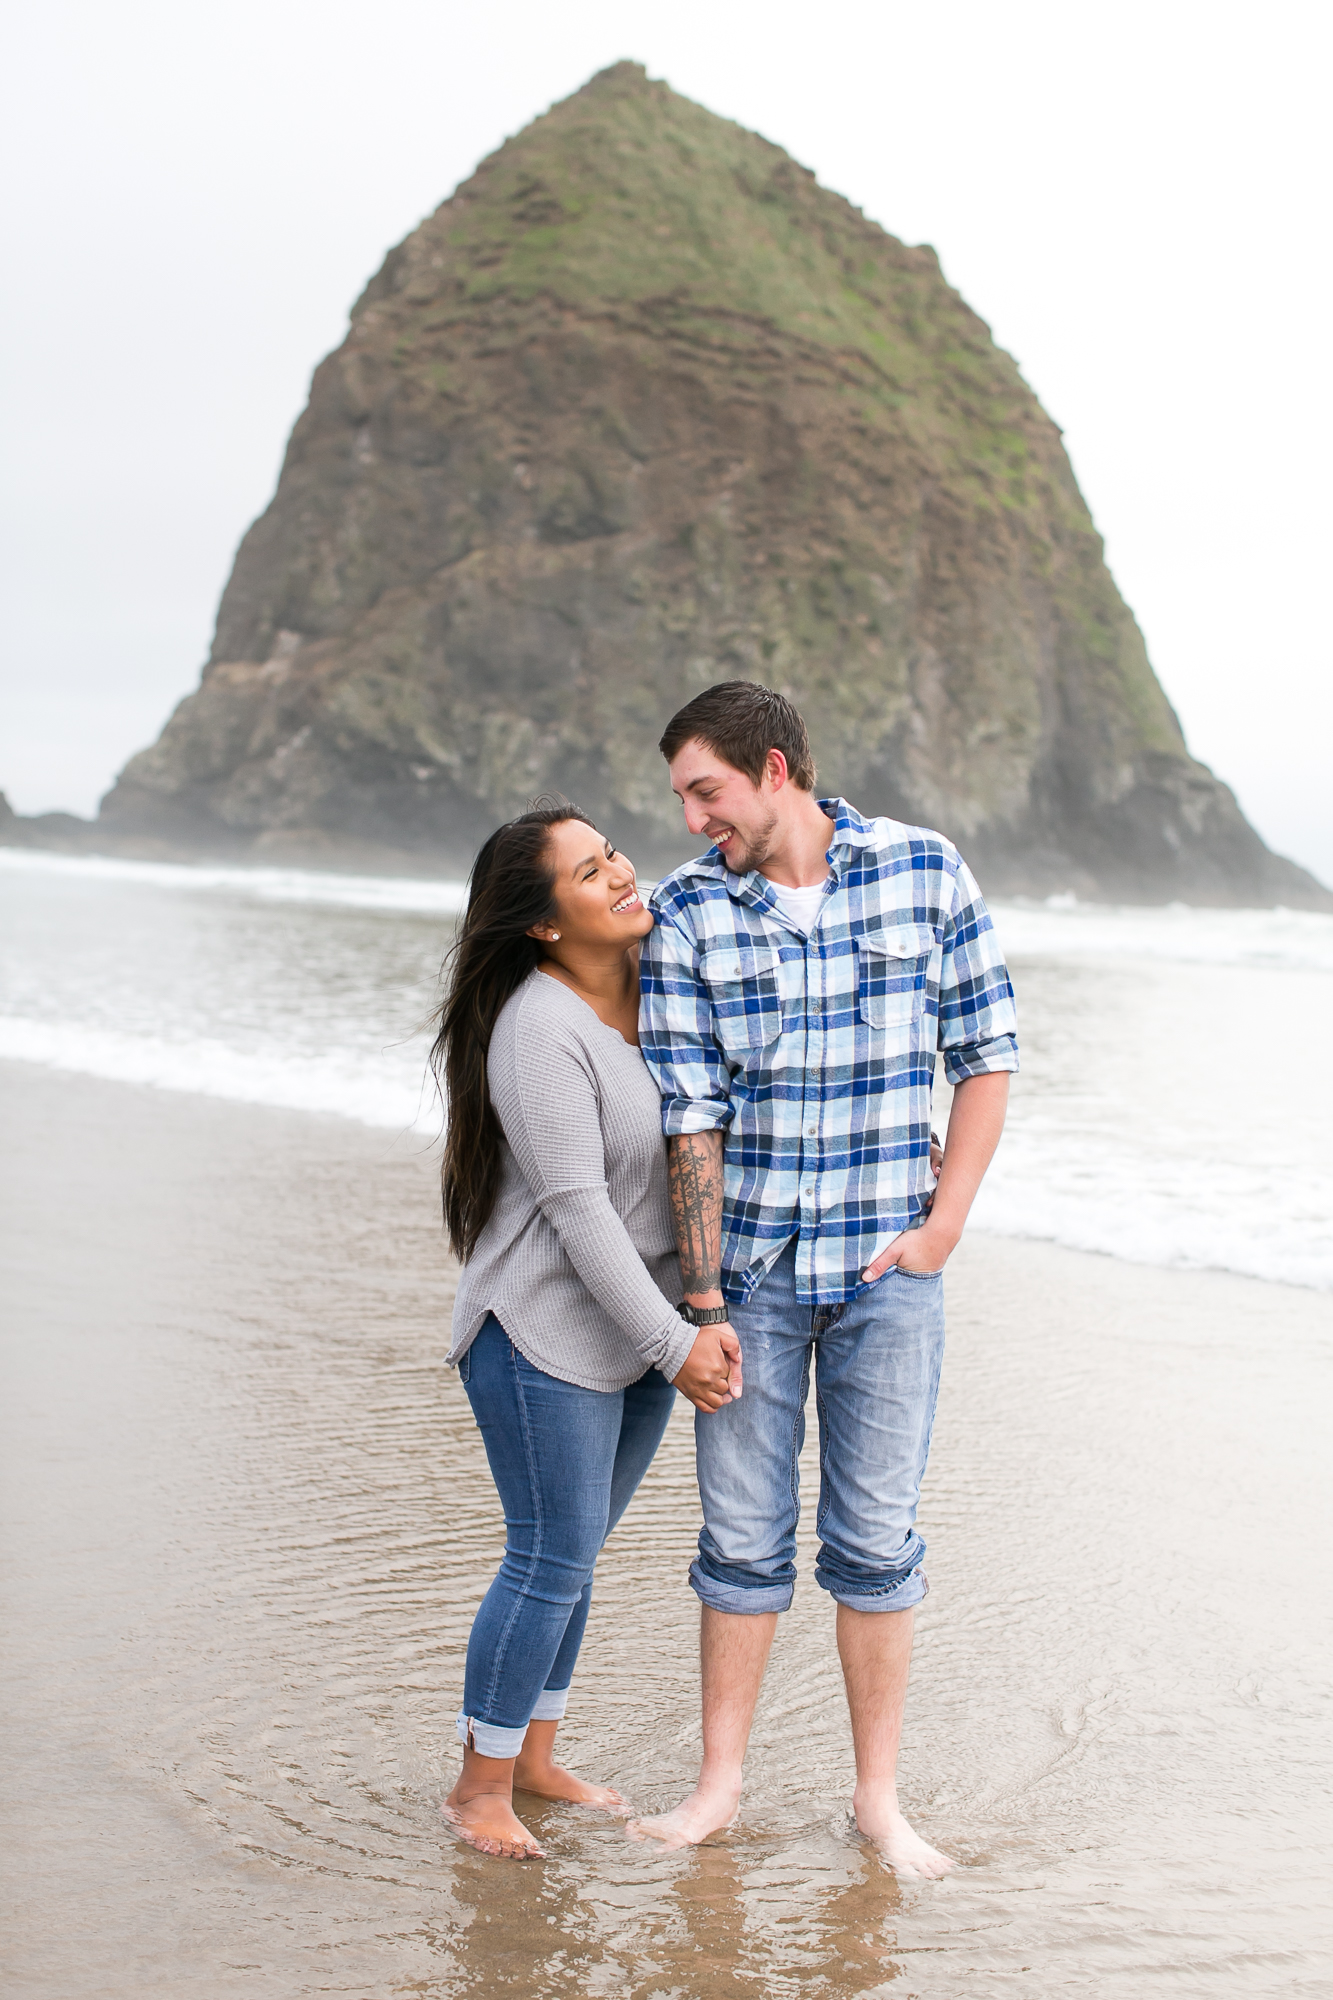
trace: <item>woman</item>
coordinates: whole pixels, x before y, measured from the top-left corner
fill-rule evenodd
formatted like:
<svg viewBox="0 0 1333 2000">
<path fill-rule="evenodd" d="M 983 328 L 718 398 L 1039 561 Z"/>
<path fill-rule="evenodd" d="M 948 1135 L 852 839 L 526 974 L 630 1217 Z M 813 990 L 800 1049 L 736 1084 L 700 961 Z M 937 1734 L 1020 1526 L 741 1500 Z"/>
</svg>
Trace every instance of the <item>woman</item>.
<svg viewBox="0 0 1333 2000">
<path fill-rule="evenodd" d="M 459 1729 L 464 1767 L 444 1810 L 461 1836 L 483 1851 L 519 1859 L 542 1851 L 513 1811 L 512 1790 L 614 1810 L 625 1804 L 614 1791 L 582 1782 L 554 1762 L 553 1747 L 587 1618 L 595 1557 L 640 1482 L 664 1432 L 677 1385 L 699 1409 L 715 1410 L 734 1392 L 717 1336 L 682 1319 L 658 1093 L 638 1052 L 638 945 L 654 921 L 638 896 L 634 870 L 573 806 L 534 809 L 494 833 L 477 857 L 432 1061 L 449 1109 L 443 1175 L 445 1224 L 462 1265 L 449 1361 L 459 1367 L 505 1511 L 507 1551 L 471 1628 Z"/>
</svg>

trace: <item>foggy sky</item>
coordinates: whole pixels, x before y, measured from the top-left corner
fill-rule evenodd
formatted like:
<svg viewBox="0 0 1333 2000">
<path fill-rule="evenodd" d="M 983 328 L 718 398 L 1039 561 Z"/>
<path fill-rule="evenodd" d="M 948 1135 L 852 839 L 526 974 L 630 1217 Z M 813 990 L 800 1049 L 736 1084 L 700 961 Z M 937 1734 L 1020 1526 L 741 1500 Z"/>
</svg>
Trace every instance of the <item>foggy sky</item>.
<svg viewBox="0 0 1333 2000">
<path fill-rule="evenodd" d="M 505 137 L 605 65 L 628 55 L 711 109 L 763 132 L 907 243 L 927 242 L 1064 429 L 1075 471 L 1193 750 L 1229 781 L 1268 842 L 1333 880 L 1328 538 L 1327 13 L 1310 6 L 988 4 L 678 4 L 446 5 L 258 0 L 184 8 L 161 0 L 49 0 L 10 29 L 4 103 L 6 313 L 0 323 L 5 402 L 0 784 L 18 810 L 94 810 L 98 795 L 196 682 L 238 538 L 267 501 L 315 363 L 342 339 L 349 305 L 384 255 Z"/>
</svg>

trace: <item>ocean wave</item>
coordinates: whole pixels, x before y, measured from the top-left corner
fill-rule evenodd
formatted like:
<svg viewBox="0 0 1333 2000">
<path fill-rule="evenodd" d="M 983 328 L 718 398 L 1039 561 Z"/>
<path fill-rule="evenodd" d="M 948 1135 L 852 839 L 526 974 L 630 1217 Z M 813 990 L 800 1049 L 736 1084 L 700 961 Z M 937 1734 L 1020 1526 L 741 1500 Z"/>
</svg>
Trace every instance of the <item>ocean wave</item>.
<svg viewBox="0 0 1333 2000">
<path fill-rule="evenodd" d="M 347 1056 L 243 1051 L 211 1038 L 175 1041 L 70 1023 L 48 1023 L 18 1016 L 0 1016 L 0 1057 L 113 1081 L 213 1097 L 233 1102 L 333 1115 L 372 1127 L 433 1133 L 439 1129 L 439 1113 L 426 1072 L 409 1058 L 369 1060 Z"/>
<path fill-rule="evenodd" d="M 998 935 L 1014 961 L 1023 1019 L 1024 1068 L 1015 1085 L 1008 1132 L 973 1213 L 976 1227 L 1158 1265 L 1222 1269 L 1333 1290 L 1333 1181 L 1326 1148 L 1333 1096 L 1318 1068 L 1293 1087 L 1266 1054 L 1279 1027 L 1290 1037 L 1323 1017 L 1333 963 L 1333 918 L 1310 912 L 1095 906 L 1067 898 L 996 905 Z M 0 967 L 0 1057 L 141 1086 L 347 1119 L 377 1129 L 435 1135 L 440 1115 L 424 1059 L 441 926 L 417 920 L 452 916 L 465 900 L 462 882 L 48 855 L 0 848 L 5 949 Z"/>
<path fill-rule="evenodd" d="M 1154 1266 L 1219 1270 L 1322 1290 L 1333 1290 L 1333 1178 L 1304 1176 L 1298 1194 L 1283 1182 L 1279 1163 L 1269 1168 L 1185 1157 L 1146 1164 L 1131 1148 L 1084 1142 L 1019 1109 L 974 1207 L 971 1226 L 997 1235 L 1038 1240 Z M 175 1041 L 71 1024 L 0 1016 L 0 1057 L 118 1082 L 267 1107 L 337 1116 L 365 1126 L 436 1137 L 440 1128 L 439 1108 L 423 1065 L 407 1050 L 375 1059 L 243 1051 L 211 1038 Z M 1250 1227 L 1236 1227 L 1239 1216 L 1256 1218 Z"/>
<path fill-rule="evenodd" d="M 1294 1182 L 1283 1173 L 1283 1165 L 1207 1159 L 1201 1155 L 1148 1159 L 1127 1147 L 1081 1145 L 1075 1135 L 1044 1130 L 1041 1119 L 1025 1119 L 1020 1108 L 977 1196 L 968 1226 L 999 1235 L 1037 1240 L 1156 1267 L 1217 1270 L 1324 1291 L 1333 1290 L 1333 1176 L 1308 1170 Z"/>
<path fill-rule="evenodd" d="M 1185 905 L 1121 906 L 1090 903 L 1065 894 L 1042 901 L 1000 898 L 989 905 L 1005 951 L 1014 957 L 1092 958 L 1099 957 L 1333 972 L 1333 915 L 1292 909 L 1217 909 Z M 293 904 L 405 914 L 456 916 L 466 907 L 467 885 L 458 879 L 354 875 L 310 869 L 141 861 L 109 856 L 65 856 L 26 849 L 0 848 L 0 872 L 149 887 L 175 893 L 224 894 L 270 904 Z"/>
<path fill-rule="evenodd" d="M 458 915 L 466 905 L 467 887 L 461 880 L 364 876 L 301 869 L 139 861 L 107 856 L 69 856 L 0 847 L 0 870 L 14 874 L 45 874 L 69 880 L 134 885 L 188 893 L 224 893 L 273 904 L 298 904 L 405 914 Z"/>
<path fill-rule="evenodd" d="M 1003 899 L 990 905 L 996 929 L 1006 953 L 1010 957 L 1114 958 L 1333 973 L 1333 915 L 1289 909 L 1216 909 L 1174 904 L 1163 906 L 1117 906 L 1093 904 L 1062 895 L 1041 903 Z"/>
</svg>

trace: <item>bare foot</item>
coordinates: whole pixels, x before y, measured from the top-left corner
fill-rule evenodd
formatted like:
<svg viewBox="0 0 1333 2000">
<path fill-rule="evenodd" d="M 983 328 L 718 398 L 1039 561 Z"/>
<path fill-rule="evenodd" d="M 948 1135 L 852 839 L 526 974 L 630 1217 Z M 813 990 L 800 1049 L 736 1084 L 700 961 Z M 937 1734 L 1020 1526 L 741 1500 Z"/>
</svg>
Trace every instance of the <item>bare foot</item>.
<svg viewBox="0 0 1333 2000">
<path fill-rule="evenodd" d="M 932 1847 L 914 1831 L 893 1800 L 886 1802 L 864 1797 L 858 1793 L 853 1799 L 858 1828 L 873 1842 L 886 1865 L 904 1879 L 938 1879 L 956 1866 L 953 1860 Z"/>
<path fill-rule="evenodd" d="M 513 1781 L 515 1789 L 546 1799 L 571 1803 L 621 1814 L 630 1811 L 628 1801 L 612 1788 L 590 1784 L 553 1762 L 525 1766 L 521 1758 L 515 1765 Z"/>
<path fill-rule="evenodd" d="M 459 1798 L 457 1786 L 440 1810 L 460 1837 L 482 1853 L 509 1859 L 545 1858 L 543 1849 L 514 1813 L 509 1799 L 502 1793 L 478 1793 L 468 1798 Z"/>
<path fill-rule="evenodd" d="M 713 1833 L 723 1830 L 731 1824 L 737 1813 L 740 1797 L 740 1785 L 711 1784 L 706 1786 L 701 1783 L 685 1801 L 668 1813 L 636 1819 L 626 1829 L 629 1836 L 637 1840 L 653 1838 L 668 1848 L 676 1848 L 699 1843 Z"/>
</svg>

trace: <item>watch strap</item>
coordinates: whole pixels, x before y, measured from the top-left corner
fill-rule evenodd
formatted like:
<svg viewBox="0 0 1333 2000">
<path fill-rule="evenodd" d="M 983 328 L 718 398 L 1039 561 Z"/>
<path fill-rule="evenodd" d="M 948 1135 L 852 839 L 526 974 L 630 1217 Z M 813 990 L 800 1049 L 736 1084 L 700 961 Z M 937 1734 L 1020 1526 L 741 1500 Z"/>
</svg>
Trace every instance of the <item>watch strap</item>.
<svg viewBox="0 0 1333 2000">
<path fill-rule="evenodd" d="M 714 1325 L 727 1322 L 729 1318 L 729 1307 L 725 1304 L 719 1307 L 699 1308 L 682 1301 L 677 1305 L 677 1310 L 681 1317 L 696 1327 Z"/>
</svg>

